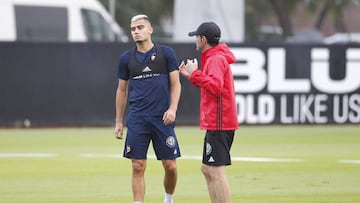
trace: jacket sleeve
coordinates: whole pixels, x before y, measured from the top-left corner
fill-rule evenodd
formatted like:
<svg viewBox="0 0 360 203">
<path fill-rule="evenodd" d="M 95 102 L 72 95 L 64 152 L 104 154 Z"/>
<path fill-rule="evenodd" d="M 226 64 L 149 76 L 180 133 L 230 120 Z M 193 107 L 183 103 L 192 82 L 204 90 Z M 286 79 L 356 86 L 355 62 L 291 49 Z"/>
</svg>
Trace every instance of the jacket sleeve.
<svg viewBox="0 0 360 203">
<path fill-rule="evenodd" d="M 208 59 L 208 60 L 204 66 L 203 71 L 199 70 L 195 70 L 192 74 L 189 79 L 191 83 L 197 87 L 201 88 L 215 95 L 217 95 L 221 94 L 223 88 L 224 80 L 224 72 L 226 67 L 226 60 L 223 58 L 218 56 L 214 56 L 214 57 Z"/>
</svg>

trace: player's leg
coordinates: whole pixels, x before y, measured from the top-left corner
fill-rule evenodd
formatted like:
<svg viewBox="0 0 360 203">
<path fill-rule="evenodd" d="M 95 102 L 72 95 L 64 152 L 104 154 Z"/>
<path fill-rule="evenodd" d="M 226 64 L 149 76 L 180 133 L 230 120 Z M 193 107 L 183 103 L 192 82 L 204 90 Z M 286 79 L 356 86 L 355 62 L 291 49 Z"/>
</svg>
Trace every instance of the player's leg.
<svg viewBox="0 0 360 203">
<path fill-rule="evenodd" d="M 234 131 L 207 131 L 204 140 L 203 158 L 201 170 L 205 177 L 207 184 L 210 196 L 212 203 L 229 203 L 231 198 L 230 195 L 230 187 L 227 179 L 226 172 L 226 166 L 231 164 L 230 153 L 230 149 L 232 145 L 234 135 Z"/>
<path fill-rule="evenodd" d="M 149 131 L 146 123 L 142 118 L 136 117 L 130 117 L 127 122 L 128 128 L 127 133 L 124 150 L 124 157 L 131 159 L 132 167 L 132 185 L 133 197 L 135 202 L 144 202 L 145 190 L 145 180 L 144 176 L 146 167 L 147 152 L 150 141 L 151 132 Z"/>
<path fill-rule="evenodd" d="M 144 176 L 146 165 L 146 160 L 142 160 L 132 159 L 132 188 L 134 201 L 143 202 L 144 202 L 145 190 L 145 180 Z"/>
<path fill-rule="evenodd" d="M 176 160 L 162 160 L 162 163 L 165 171 L 164 178 L 163 182 L 165 191 L 165 199 L 164 203 L 171 203 L 172 201 L 172 195 L 174 194 L 177 181 L 177 169 Z"/>
<path fill-rule="evenodd" d="M 202 165 L 201 170 L 205 177 L 210 197 L 212 203 L 230 203 L 231 196 L 230 187 L 227 178 L 226 173 L 225 166 L 210 166 L 203 164 Z"/>
<path fill-rule="evenodd" d="M 172 195 L 174 194 L 177 181 L 177 171 L 176 158 L 180 157 L 180 151 L 176 136 L 174 129 L 174 125 L 165 125 L 162 120 L 162 117 L 154 117 L 151 122 L 153 125 L 153 135 L 152 137 L 153 147 L 158 160 L 162 160 L 163 167 L 165 172 L 163 181 L 165 192 L 165 198 L 164 202 L 168 203 L 172 202 Z"/>
</svg>

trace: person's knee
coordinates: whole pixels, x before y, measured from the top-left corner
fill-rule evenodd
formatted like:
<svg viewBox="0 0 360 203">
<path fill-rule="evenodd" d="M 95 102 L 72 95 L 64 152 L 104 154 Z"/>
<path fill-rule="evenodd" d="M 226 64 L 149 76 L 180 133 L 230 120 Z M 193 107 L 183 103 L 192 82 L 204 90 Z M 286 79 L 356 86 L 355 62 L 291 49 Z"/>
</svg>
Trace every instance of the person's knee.
<svg viewBox="0 0 360 203">
<path fill-rule="evenodd" d="M 202 163 L 201 170 L 204 176 L 208 179 L 213 180 L 211 179 L 216 179 L 224 176 L 224 167 L 222 166 L 211 166 L 203 164 Z"/>
<path fill-rule="evenodd" d="M 132 164 L 133 173 L 136 174 L 143 174 L 145 170 L 146 166 L 145 162 L 139 161 L 133 161 Z"/>
<path fill-rule="evenodd" d="M 164 165 L 164 170 L 168 173 L 175 174 L 177 173 L 177 169 L 176 162 L 166 162 Z"/>
<path fill-rule="evenodd" d="M 211 170 L 210 166 L 208 166 L 204 164 L 201 166 L 201 171 L 205 177 L 209 177 L 210 178 L 212 174 L 210 171 Z"/>
</svg>

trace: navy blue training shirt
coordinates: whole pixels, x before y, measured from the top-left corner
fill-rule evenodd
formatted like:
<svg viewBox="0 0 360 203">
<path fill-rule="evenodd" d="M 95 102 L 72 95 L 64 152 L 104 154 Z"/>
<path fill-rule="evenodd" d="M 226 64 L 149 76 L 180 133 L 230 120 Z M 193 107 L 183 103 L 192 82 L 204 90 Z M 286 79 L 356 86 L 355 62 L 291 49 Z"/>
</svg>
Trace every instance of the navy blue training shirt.
<svg viewBox="0 0 360 203">
<path fill-rule="evenodd" d="M 163 45 L 155 45 L 152 49 L 145 53 L 138 52 L 136 49 L 129 50 L 121 54 L 118 69 L 118 78 L 120 79 L 129 81 L 129 114 L 141 116 L 162 116 L 164 112 L 168 109 L 170 102 L 170 90 L 169 73 L 178 69 L 179 63 L 174 50 L 170 47 Z"/>
</svg>

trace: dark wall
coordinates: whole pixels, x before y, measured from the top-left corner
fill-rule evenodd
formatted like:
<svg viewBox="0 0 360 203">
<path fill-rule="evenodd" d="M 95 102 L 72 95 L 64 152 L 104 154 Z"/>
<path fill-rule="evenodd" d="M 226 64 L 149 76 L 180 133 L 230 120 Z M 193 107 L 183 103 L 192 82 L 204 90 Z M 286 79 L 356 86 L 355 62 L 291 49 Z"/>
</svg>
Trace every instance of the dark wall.
<svg viewBox="0 0 360 203">
<path fill-rule="evenodd" d="M 78 125 L 112 125 L 115 117 L 115 92 L 117 85 L 117 66 L 119 55 L 122 51 L 130 48 L 134 44 L 115 44 L 81 43 L 77 44 L 63 43 L 0 43 L 0 126 L 6 126 L 21 125 L 25 119 L 29 119 L 32 125 L 39 126 Z M 178 124 L 188 124 L 197 122 L 198 95 L 198 90 L 190 85 L 187 81 L 183 81 L 183 97 L 179 106 L 178 119 Z M 187 57 L 187 54 L 196 54 L 193 46 L 180 45 L 179 59 Z M 188 102 L 186 98 L 191 98 Z"/>
<path fill-rule="evenodd" d="M 360 49 L 358 45 L 301 45 L 234 44 L 230 45 L 236 56 L 237 62 L 232 66 L 235 82 L 236 96 L 238 107 L 238 117 L 241 124 L 311 124 L 344 123 L 360 123 L 360 68 Z M 117 85 L 117 66 L 120 53 L 134 46 L 133 43 L 124 44 L 90 43 L 2 43 L 0 45 L 0 126 L 22 126 L 25 120 L 29 120 L 33 126 L 48 126 L 113 125 L 115 116 L 115 92 Z M 181 77 L 182 91 L 177 117 L 177 124 L 198 125 L 199 103 L 199 90 L 191 85 L 187 80 Z M 195 49 L 195 43 L 188 44 L 167 44 L 174 48 L 180 61 L 200 56 Z M 321 82 L 318 77 L 312 77 L 312 71 L 319 69 L 330 70 L 321 72 L 329 79 L 329 88 L 321 86 Z M 305 84 L 295 84 L 299 80 L 309 85 L 309 89 L 303 88 Z M 277 78 L 281 71 L 285 72 L 283 77 Z M 323 51 L 328 52 L 328 57 L 321 54 Z M 287 84 L 295 86 L 286 90 Z M 343 80 L 348 80 L 348 85 L 344 85 Z"/>
</svg>

